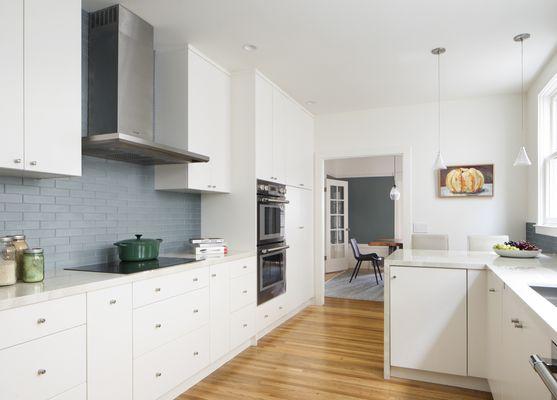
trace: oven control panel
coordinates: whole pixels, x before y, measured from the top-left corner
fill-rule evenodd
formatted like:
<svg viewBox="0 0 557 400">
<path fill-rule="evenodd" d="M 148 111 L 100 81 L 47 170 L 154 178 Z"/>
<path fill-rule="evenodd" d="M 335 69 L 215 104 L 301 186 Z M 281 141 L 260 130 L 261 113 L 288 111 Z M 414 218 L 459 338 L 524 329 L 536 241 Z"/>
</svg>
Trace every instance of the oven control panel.
<svg viewBox="0 0 557 400">
<path fill-rule="evenodd" d="M 284 197 L 286 193 L 286 186 L 281 184 L 261 180 L 257 180 L 257 193 L 258 195 L 278 197 Z"/>
</svg>

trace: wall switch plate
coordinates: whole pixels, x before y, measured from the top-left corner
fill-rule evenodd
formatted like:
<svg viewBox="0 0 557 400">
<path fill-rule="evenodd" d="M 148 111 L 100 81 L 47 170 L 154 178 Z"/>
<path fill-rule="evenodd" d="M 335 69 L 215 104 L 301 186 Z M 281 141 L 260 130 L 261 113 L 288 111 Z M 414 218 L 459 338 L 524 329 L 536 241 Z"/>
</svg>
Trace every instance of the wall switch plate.
<svg viewBox="0 0 557 400">
<path fill-rule="evenodd" d="M 428 227 L 426 223 L 413 223 L 413 233 L 428 233 Z"/>
</svg>

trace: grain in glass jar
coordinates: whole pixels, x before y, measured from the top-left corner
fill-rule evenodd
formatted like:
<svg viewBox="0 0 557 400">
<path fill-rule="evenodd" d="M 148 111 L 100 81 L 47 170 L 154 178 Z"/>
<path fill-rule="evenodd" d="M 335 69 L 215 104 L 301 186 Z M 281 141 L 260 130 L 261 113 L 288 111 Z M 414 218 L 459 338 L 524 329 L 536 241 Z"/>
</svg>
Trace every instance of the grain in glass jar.
<svg viewBox="0 0 557 400">
<path fill-rule="evenodd" d="M 26 239 L 24 235 L 13 235 L 13 244 L 15 248 L 16 252 L 16 271 L 17 279 L 20 280 L 22 279 L 23 259 L 23 255 L 24 251 L 28 249 L 29 247 L 25 239 Z"/>
<path fill-rule="evenodd" d="M 15 248 L 13 245 L 13 239 L 10 237 L 0 237 L 0 286 L 4 286 L 11 285 L 15 284 L 17 280 L 16 269 Z"/>
<path fill-rule="evenodd" d="M 43 249 L 39 248 L 32 248 L 24 251 L 23 257 L 22 280 L 28 283 L 40 282 L 44 280 L 44 258 Z"/>
</svg>

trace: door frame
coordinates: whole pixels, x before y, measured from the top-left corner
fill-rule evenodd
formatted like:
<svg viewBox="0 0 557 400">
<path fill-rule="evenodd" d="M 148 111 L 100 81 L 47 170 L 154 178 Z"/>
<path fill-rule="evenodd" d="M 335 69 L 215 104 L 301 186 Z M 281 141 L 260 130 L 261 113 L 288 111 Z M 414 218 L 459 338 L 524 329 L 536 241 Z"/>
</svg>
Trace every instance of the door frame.
<svg viewBox="0 0 557 400">
<path fill-rule="evenodd" d="M 403 165 L 401 185 L 402 189 L 402 195 L 400 199 L 402 203 L 402 230 L 401 234 L 403 243 L 406 248 L 411 242 L 412 224 L 412 146 L 386 146 L 382 147 L 370 142 L 367 146 L 363 143 L 356 147 L 345 149 L 340 148 L 333 151 L 316 152 L 314 158 L 314 252 L 315 266 L 314 282 L 315 304 L 324 305 L 325 265 L 325 204 L 326 198 L 324 189 L 326 180 L 325 169 L 325 160 L 342 159 L 383 156 L 401 156 Z"/>
<path fill-rule="evenodd" d="M 330 178 L 326 178 L 326 188 L 329 188 L 330 182 L 334 182 L 333 185 L 344 187 L 344 205 L 343 209 L 345 234 L 344 243 L 344 263 L 345 267 L 348 267 L 348 258 L 350 253 L 348 247 L 349 233 L 348 229 L 349 225 L 348 192 L 348 181 Z M 330 191 L 327 189 L 325 197 L 326 204 L 325 211 L 325 254 L 328 258 L 325 262 L 325 272 L 337 272 L 346 269 L 331 271 L 327 271 L 327 263 L 332 262 L 328 249 L 330 249 L 330 200 L 329 202 Z"/>
</svg>

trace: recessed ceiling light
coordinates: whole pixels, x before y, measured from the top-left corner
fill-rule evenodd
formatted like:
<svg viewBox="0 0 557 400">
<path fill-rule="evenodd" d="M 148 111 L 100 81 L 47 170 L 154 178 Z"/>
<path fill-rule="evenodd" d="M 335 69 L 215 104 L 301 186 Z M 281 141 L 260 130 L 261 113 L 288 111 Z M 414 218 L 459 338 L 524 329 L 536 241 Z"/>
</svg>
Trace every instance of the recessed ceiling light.
<svg viewBox="0 0 557 400">
<path fill-rule="evenodd" d="M 257 50 L 257 46 L 247 43 L 249 44 L 245 44 L 241 47 L 246 51 L 251 52 Z"/>
<path fill-rule="evenodd" d="M 305 104 L 309 106 L 317 104 L 316 103 L 316 101 L 310 100 L 306 101 Z"/>
</svg>

